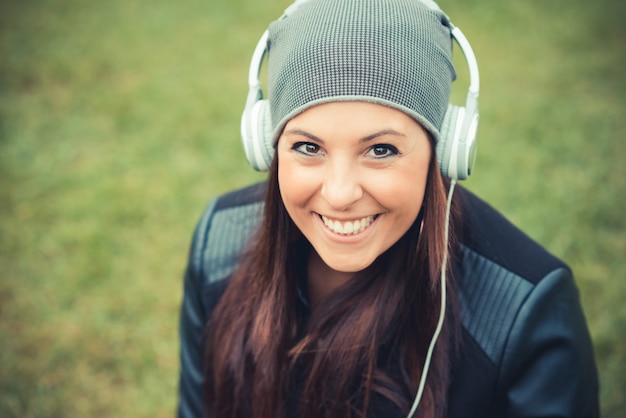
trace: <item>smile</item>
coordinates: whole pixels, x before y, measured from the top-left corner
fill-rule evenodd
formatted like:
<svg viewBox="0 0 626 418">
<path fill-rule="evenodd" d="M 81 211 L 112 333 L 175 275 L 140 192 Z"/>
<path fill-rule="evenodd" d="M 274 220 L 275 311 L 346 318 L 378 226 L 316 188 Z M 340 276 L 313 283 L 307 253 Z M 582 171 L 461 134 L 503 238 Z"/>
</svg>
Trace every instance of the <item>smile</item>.
<svg viewBox="0 0 626 418">
<path fill-rule="evenodd" d="M 346 221 L 342 222 L 337 220 L 333 220 L 323 215 L 320 215 L 323 222 L 331 231 L 337 234 L 344 235 L 354 235 L 358 234 L 366 229 L 376 219 L 377 215 L 372 215 L 359 219 L 352 221 Z"/>
</svg>

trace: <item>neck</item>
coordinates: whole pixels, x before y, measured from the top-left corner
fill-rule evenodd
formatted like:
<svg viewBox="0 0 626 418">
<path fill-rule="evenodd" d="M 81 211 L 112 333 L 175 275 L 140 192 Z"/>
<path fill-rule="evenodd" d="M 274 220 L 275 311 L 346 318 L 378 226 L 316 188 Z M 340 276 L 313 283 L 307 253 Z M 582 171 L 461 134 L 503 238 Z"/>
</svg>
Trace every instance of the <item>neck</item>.
<svg viewBox="0 0 626 418">
<path fill-rule="evenodd" d="M 307 289 L 310 307 L 313 309 L 323 300 L 331 294 L 338 288 L 343 285 L 351 279 L 354 273 L 350 272 L 343 272 L 335 270 L 330 267 L 322 260 L 314 249 L 311 249 L 308 259 L 307 276 Z"/>
</svg>

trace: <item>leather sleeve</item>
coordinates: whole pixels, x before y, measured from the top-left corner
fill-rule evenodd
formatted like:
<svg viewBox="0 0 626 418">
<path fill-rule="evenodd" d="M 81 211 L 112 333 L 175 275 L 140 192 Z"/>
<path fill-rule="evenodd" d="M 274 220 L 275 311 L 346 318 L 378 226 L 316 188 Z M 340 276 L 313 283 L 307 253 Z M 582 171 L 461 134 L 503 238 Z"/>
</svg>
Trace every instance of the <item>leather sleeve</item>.
<svg viewBox="0 0 626 418">
<path fill-rule="evenodd" d="M 599 417 L 598 386 L 597 374 L 591 341 L 579 299 L 578 291 L 569 270 L 562 268 L 552 272 L 538 282 L 522 306 L 511 330 L 504 352 L 499 387 L 504 388 L 508 412 L 506 417 L 559 417 L 578 418 Z"/>
<path fill-rule="evenodd" d="M 185 272 L 183 298 L 180 314 L 179 330 L 180 334 L 180 364 L 178 418 L 197 418 L 203 416 L 203 397 L 204 377 L 203 356 L 206 343 L 206 325 L 210 315 L 227 286 L 228 278 L 232 273 L 237 263 L 238 256 L 260 219 L 261 200 L 265 186 L 261 183 L 214 199 L 204 212 L 196 228 L 190 250 L 188 265 Z"/>
<path fill-rule="evenodd" d="M 183 303 L 181 309 L 179 331 L 180 329 L 180 365 L 178 418 L 198 418 L 202 416 L 202 390 L 204 382 L 202 370 L 202 361 L 203 331 L 205 322 L 199 292 L 193 272 L 189 267 L 185 275 Z"/>
<path fill-rule="evenodd" d="M 177 418 L 198 418 L 203 416 L 203 399 L 202 394 L 204 382 L 202 357 L 204 342 L 204 330 L 207 319 L 202 297 L 204 290 L 205 282 L 202 271 L 202 260 L 208 228 L 212 218 L 214 203 L 212 203 L 204 214 L 197 227 L 194 235 L 189 254 L 189 259 L 184 278 L 183 298 L 180 313 L 179 325 L 180 343 L 180 369 L 178 393 L 178 403 Z"/>
</svg>

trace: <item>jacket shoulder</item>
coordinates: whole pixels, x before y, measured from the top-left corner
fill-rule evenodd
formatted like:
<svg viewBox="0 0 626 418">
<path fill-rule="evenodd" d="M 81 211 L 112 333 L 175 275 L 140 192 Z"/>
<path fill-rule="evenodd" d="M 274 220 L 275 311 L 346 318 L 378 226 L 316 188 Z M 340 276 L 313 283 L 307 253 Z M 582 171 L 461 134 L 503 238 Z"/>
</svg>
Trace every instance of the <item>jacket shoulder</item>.
<svg viewBox="0 0 626 418">
<path fill-rule="evenodd" d="M 540 411 L 548 405 L 566 414 L 558 416 L 596 416 L 597 382 L 591 342 L 574 279 L 568 266 L 529 237 L 492 207 L 467 190 L 460 188 L 461 223 L 457 226 L 459 247 L 454 267 L 454 278 L 457 284 L 464 336 L 464 354 L 458 365 L 451 411 L 457 410 L 459 405 L 479 404 L 488 409 L 516 411 L 524 417 L 535 404 Z M 563 387 L 562 395 L 558 399 L 550 394 L 553 387 Z M 477 369 L 484 383 L 481 388 L 477 387 Z M 570 412 L 575 407 L 588 412 L 581 415 Z M 467 396 L 467 388 L 473 388 L 472 396 Z M 495 395 L 494 390 L 505 397 Z"/>
<path fill-rule="evenodd" d="M 259 224 L 262 217 L 263 201 L 265 190 L 265 183 L 258 183 L 217 197 L 212 200 L 204 211 L 196 228 L 190 251 L 190 268 L 194 270 L 197 276 L 202 278 L 206 284 L 219 281 L 227 277 L 234 271 L 240 254 L 248 240 Z"/>
<path fill-rule="evenodd" d="M 469 191 L 461 188 L 459 195 L 462 222 L 459 229 L 459 250 L 454 275 L 459 287 L 459 295 L 463 325 L 494 364 L 500 362 L 507 339 L 509 331 L 518 317 L 518 313 L 536 286 L 556 271 L 561 272 L 564 276 L 569 277 L 569 268 L 562 262 L 529 237 L 492 207 Z"/>
<path fill-rule="evenodd" d="M 499 212 L 487 203 L 466 189 L 460 188 L 459 195 L 462 222 L 459 233 L 460 242 L 466 248 L 499 266 L 519 276 L 532 283 L 536 283 L 548 273 L 559 268 L 568 268 L 562 261 L 553 255 L 513 224 Z"/>
</svg>

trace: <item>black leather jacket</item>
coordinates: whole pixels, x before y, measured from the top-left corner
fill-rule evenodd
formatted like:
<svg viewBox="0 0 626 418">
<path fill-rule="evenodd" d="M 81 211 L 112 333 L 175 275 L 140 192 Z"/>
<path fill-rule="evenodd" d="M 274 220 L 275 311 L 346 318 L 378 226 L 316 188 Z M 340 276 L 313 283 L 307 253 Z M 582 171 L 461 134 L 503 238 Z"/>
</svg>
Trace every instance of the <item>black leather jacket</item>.
<svg viewBox="0 0 626 418">
<path fill-rule="evenodd" d="M 448 398 L 448 417 L 470 418 L 557 417 L 599 417 L 597 373 L 589 334 L 571 273 L 567 266 L 525 235 L 492 208 L 469 192 L 459 187 L 457 192 L 462 202 L 463 229 L 460 233 L 460 258 L 455 260 L 454 275 L 459 285 L 463 339 L 460 358 L 453 368 L 453 381 Z M 181 359 L 178 416 L 182 418 L 202 417 L 202 358 L 204 327 L 225 286 L 225 280 L 233 271 L 238 253 L 259 220 L 264 186 L 260 184 L 215 199 L 203 214 L 195 232 L 184 282 L 184 297 L 180 317 Z M 379 417 L 404 417 L 400 412 L 391 407 L 380 413 Z"/>
</svg>

